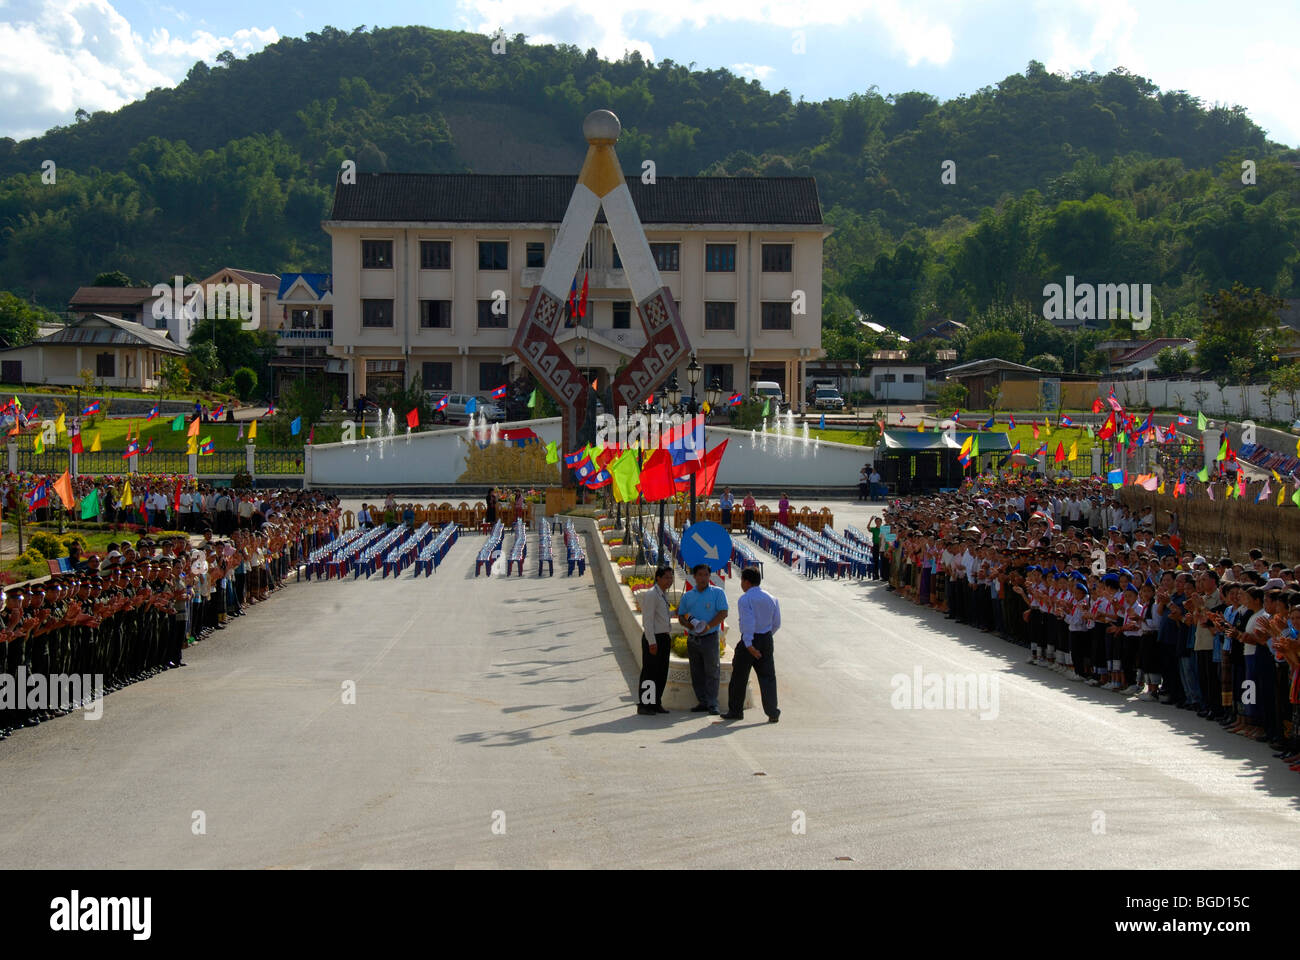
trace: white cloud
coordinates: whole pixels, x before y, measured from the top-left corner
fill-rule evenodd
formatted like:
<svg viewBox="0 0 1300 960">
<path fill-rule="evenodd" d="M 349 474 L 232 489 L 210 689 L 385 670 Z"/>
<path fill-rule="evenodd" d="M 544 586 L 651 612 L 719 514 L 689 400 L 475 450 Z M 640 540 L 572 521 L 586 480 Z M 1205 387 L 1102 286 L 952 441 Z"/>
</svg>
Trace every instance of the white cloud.
<svg viewBox="0 0 1300 960">
<path fill-rule="evenodd" d="M 144 96 L 152 88 L 174 86 L 197 59 L 210 60 L 224 48 L 243 56 L 279 39 L 275 28 L 238 30 L 231 36 L 217 37 L 205 31 L 195 31 L 187 38 L 158 29 L 145 41 L 108 0 L 15 0 L 4 7 L 5 21 L 0 24 L 0 96 L 0 134 L 20 139 L 38 135 L 53 125 L 71 122 L 77 107 L 89 111 L 112 110 Z"/>
<path fill-rule="evenodd" d="M 742 77 L 764 81 L 773 73 L 774 67 L 767 65 L 760 65 L 749 63 L 736 63 L 728 67 L 732 72 Z"/>
<path fill-rule="evenodd" d="M 699 30 L 718 25 L 745 24 L 775 27 L 792 31 L 828 26 L 849 26 L 865 21 L 869 27 L 881 29 L 911 67 L 923 61 L 939 65 L 949 61 L 955 48 L 950 28 L 942 19 L 897 0 L 842 0 L 836 4 L 817 0 L 762 0 L 732 4 L 702 3 L 697 0 L 457 0 L 465 27 L 486 34 L 503 28 L 508 36 L 520 31 L 538 43 L 571 43 L 583 48 L 594 47 L 602 57 L 617 59 L 627 50 L 639 50 L 649 59 L 655 59 L 649 37 L 661 39 L 684 29 Z"/>
</svg>

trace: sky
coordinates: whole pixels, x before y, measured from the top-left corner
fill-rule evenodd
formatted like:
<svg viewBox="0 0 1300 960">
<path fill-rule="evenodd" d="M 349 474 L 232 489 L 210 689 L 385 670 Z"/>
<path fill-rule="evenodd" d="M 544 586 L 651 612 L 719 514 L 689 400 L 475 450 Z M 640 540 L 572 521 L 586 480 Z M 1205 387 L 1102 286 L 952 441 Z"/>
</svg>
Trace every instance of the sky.
<svg viewBox="0 0 1300 960">
<path fill-rule="evenodd" d="M 1241 105 L 1274 141 L 1300 146 L 1300 25 L 1296 0 L 1254 0 L 1230 5 L 1191 0 L 737 0 L 390 0 L 360 5 L 342 0 L 222 0 L 221 4 L 152 0 L 0 0 L 0 135 L 23 139 L 73 121 L 76 110 L 111 110 L 182 80 L 197 59 L 210 63 L 226 48 L 242 58 L 286 36 L 300 36 L 328 25 L 341 29 L 415 24 L 482 33 L 526 34 L 530 42 L 567 42 L 614 59 L 631 49 L 656 62 L 667 59 L 708 69 L 723 67 L 808 100 L 847 96 L 874 87 L 883 95 L 919 89 L 946 100 L 992 85 L 1037 59 L 1053 71 L 1108 71 L 1120 65 L 1166 90 L 1184 90 L 1210 104 Z"/>
</svg>

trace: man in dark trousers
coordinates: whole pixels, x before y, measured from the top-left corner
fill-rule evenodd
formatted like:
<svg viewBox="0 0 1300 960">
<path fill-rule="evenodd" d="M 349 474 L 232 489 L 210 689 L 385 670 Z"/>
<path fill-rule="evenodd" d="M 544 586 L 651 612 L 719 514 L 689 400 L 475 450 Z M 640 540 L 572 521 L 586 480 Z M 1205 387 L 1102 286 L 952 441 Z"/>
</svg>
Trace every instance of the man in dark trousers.
<svg viewBox="0 0 1300 960">
<path fill-rule="evenodd" d="M 642 600 L 643 629 L 642 644 L 642 666 L 637 691 L 638 715 L 652 715 L 670 712 L 662 706 L 662 699 L 667 680 L 671 642 L 671 614 L 668 593 L 674 581 L 673 568 L 665 566 L 656 570 L 653 586 L 646 590 Z"/>
<path fill-rule="evenodd" d="M 780 714 L 774 660 L 774 634 L 781 626 L 779 604 L 771 594 L 761 588 L 761 575 L 756 568 L 745 568 L 741 573 L 741 596 L 737 604 L 741 642 L 735 648 L 729 690 L 729 710 L 721 719 L 742 720 L 744 701 L 751 667 L 758 676 L 762 705 L 769 723 L 778 723 Z"/>
</svg>

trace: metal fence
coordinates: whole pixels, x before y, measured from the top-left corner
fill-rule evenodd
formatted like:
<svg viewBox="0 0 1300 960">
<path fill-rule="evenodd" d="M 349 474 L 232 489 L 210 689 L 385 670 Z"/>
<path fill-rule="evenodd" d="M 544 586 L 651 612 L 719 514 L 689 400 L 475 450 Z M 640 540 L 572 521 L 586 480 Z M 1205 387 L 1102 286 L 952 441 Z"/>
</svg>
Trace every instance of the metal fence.
<svg viewBox="0 0 1300 960">
<path fill-rule="evenodd" d="M 301 475 L 304 470 L 304 453 L 302 449 L 268 449 L 256 448 L 254 455 L 254 476 L 273 475 Z"/>
</svg>

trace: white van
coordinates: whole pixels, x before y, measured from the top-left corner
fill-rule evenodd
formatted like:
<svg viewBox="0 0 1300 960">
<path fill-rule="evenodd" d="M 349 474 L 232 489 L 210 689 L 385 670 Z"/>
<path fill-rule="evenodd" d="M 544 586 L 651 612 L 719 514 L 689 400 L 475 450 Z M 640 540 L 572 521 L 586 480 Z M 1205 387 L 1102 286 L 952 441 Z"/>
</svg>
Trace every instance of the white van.
<svg viewBox="0 0 1300 960">
<path fill-rule="evenodd" d="M 770 400 L 774 408 L 772 412 L 781 412 L 784 401 L 780 385 L 773 381 L 755 381 L 752 392 L 754 397 L 760 400 Z"/>
</svg>

